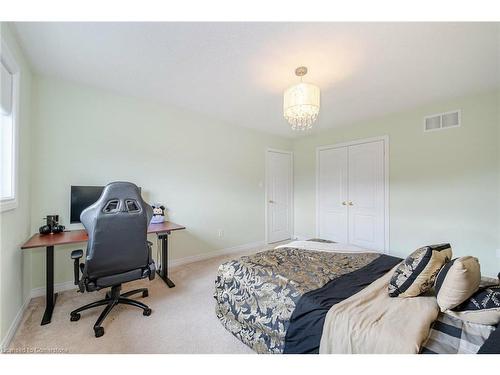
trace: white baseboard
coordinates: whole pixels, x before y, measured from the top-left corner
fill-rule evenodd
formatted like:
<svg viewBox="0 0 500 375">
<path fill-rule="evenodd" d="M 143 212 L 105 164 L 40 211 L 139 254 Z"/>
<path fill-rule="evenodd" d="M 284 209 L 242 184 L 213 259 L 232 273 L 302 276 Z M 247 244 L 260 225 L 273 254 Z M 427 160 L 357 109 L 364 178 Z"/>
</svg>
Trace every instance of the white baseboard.
<svg viewBox="0 0 500 375">
<path fill-rule="evenodd" d="M 29 294 L 23 303 L 15 317 L 8 330 L 0 345 L 1 353 L 5 352 L 10 344 L 21 322 L 24 313 L 28 305 L 31 300 L 31 296 Z"/>
<path fill-rule="evenodd" d="M 172 260 L 169 261 L 169 268 L 172 268 L 187 264 L 212 258 L 224 255 L 227 255 L 242 252 L 265 245 L 264 240 L 251 243 L 245 244 L 227 248 L 207 253 L 190 256 Z M 65 282 L 54 284 L 54 292 L 61 292 L 78 288 L 73 281 L 65 281 Z M 30 298 L 45 296 L 46 292 L 46 288 L 44 287 L 33 288 L 31 292 Z"/>
<path fill-rule="evenodd" d="M 224 255 L 227 255 L 242 252 L 265 245 L 265 241 L 259 241 L 251 243 L 226 248 L 212 252 L 176 259 L 169 261 L 169 267 L 176 267 L 187 264 L 208 259 Z"/>
<path fill-rule="evenodd" d="M 77 287 L 74 283 L 74 281 L 68 281 L 60 283 L 54 284 L 54 292 L 56 293 L 65 291 L 73 289 L 77 289 Z M 39 287 L 31 290 L 31 298 L 39 297 L 41 296 L 45 296 L 46 294 L 46 288 L 44 287 Z"/>
</svg>

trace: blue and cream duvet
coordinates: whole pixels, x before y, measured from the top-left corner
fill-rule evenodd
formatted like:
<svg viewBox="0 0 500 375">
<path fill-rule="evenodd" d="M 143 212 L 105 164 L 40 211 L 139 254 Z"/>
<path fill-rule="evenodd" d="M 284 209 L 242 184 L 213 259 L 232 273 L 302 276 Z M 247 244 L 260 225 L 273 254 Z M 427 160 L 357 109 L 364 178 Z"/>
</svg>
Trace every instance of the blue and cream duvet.
<svg viewBox="0 0 500 375">
<path fill-rule="evenodd" d="M 222 264 L 219 268 L 215 284 L 216 314 L 226 329 L 258 353 L 318 353 L 324 319 L 329 309 L 335 304 L 353 295 L 386 273 L 402 259 L 378 253 L 349 248 L 344 251 L 325 251 L 324 241 L 316 242 L 317 251 L 296 247 L 292 244 L 261 252 Z"/>
</svg>

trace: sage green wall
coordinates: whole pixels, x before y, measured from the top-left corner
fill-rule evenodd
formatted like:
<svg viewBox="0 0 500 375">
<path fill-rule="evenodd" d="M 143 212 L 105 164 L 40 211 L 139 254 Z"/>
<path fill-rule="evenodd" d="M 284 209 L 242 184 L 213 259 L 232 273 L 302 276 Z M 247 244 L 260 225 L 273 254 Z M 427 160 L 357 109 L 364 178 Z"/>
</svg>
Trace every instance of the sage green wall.
<svg viewBox="0 0 500 375">
<path fill-rule="evenodd" d="M 226 125 L 196 114 L 45 77 L 37 77 L 34 81 L 34 127 L 33 138 L 32 231 L 37 230 L 43 216 L 51 212 L 60 213 L 63 221 L 67 223 L 69 188 L 70 184 L 103 184 L 112 180 L 133 180 L 142 186 L 147 198 L 165 203 L 169 208 L 168 216 L 173 220 L 188 225 L 188 231 L 174 234 L 171 240 L 172 259 L 177 259 L 264 239 L 264 189 L 258 185 L 264 181 L 264 152 L 267 147 L 294 149 L 295 181 L 295 233 L 300 236 L 313 236 L 315 229 L 315 150 L 317 146 L 382 135 L 390 136 L 390 248 L 392 253 L 403 256 L 419 245 L 430 242 L 452 241 L 456 255 L 471 254 L 479 256 L 484 274 L 494 275 L 500 268 L 494 250 L 500 247 L 498 214 L 500 183 L 498 93 L 488 93 L 431 105 L 418 109 L 323 132 L 291 141 L 283 138 Z M 429 133 L 422 133 L 422 119 L 424 115 L 457 108 L 462 108 L 463 124 L 461 128 Z M 71 264 L 68 254 L 73 247 L 56 248 L 56 283 L 71 280 Z M 41 287 L 44 283 L 43 250 L 33 250 L 32 287 Z M 224 229 L 225 238 L 217 238 L 218 229 Z"/>
<path fill-rule="evenodd" d="M 499 181 L 500 176 L 499 133 L 499 93 L 495 92 L 475 95 L 426 106 L 422 108 L 337 128 L 299 139 L 294 142 L 295 192 L 295 233 L 300 236 L 313 236 L 315 232 L 315 179 L 316 147 L 370 137 L 388 135 L 390 139 L 390 250 L 392 254 L 404 257 L 417 247 L 428 243 L 451 242 L 456 256 L 473 255 L 479 258 L 483 273 L 494 276 L 500 271 L 500 259 L 496 258 L 495 251 L 500 248 L 499 227 Z M 462 109 L 462 127 L 427 133 L 423 132 L 423 116 L 455 109 Z"/>
<path fill-rule="evenodd" d="M 291 140 L 243 128 L 227 125 L 205 116 L 130 97 L 125 97 L 99 90 L 38 75 L 34 81 L 33 104 L 33 149 L 31 230 L 35 232 L 46 214 L 60 214 L 63 223 L 68 224 L 70 185 L 102 185 L 115 180 L 130 180 L 142 187 L 146 200 L 163 202 L 168 208 L 168 217 L 173 221 L 186 225 L 188 230 L 172 234 L 170 242 L 171 258 L 176 259 L 210 252 L 230 247 L 264 240 L 264 208 L 265 150 L 269 147 L 289 150 L 292 146 Z M 72 268 L 68 253 L 79 246 L 55 248 L 55 283 L 72 280 Z M 33 287 L 43 287 L 45 277 L 44 250 L 33 250 Z M 224 230 L 224 238 L 218 238 L 218 229 Z"/>
<path fill-rule="evenodd" d="M 25 59 L 14 34 L 7 23 L 0 23 L 0 34 L 19 65 L 21 70 L 20 81 L 19 124 L 19 148 L 18 181 L 19 187 L 18 194 L 18 208 L 0 213 L 0 311 L 0 342 L 3 342 L 22 306 L 29 297 L 31 290 L 31 253 L 20 251 L 20 246 L 30 234 L 30 198 L 29 194 L 30 176 L 30 154 L 31 142 L 30 131 L 31 125 L 30 120 L 31 72 L 30 67 Z"/>
</svg>

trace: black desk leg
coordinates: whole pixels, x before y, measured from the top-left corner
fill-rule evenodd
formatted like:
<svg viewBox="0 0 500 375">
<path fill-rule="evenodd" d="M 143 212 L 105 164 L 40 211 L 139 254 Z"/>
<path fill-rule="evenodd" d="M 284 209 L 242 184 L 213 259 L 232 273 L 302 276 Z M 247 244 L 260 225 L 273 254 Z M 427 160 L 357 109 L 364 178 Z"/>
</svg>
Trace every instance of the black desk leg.
<svg viewBox="0 0 500 375">
<path fill-rule="evenodd" d="M 158 272 L 159 276 L 162 278 L 169 288 L 175 287 L 175 285 L 168 277 L 168 233 L 163 233 L 158 235 L 158 237 L 161 241 L 161 262 L 160 269 Z"/>
<path fill-rule="evenodd" d="M 50 324 L 54 306 L 57 298 L 57 294 L 58 293 L 54 294 L 54 246 L 47 246 L 46 249 L 46 308 L 40 325 Z"/>
</svg>

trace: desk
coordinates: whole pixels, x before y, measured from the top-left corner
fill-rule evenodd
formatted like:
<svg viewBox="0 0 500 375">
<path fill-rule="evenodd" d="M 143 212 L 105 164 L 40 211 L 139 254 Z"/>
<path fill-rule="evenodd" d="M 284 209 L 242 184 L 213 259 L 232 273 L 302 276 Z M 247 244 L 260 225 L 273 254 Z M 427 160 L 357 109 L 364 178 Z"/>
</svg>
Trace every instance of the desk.
<svg viewBox="0 0 500 375">
<path fill-rule="evenodd" d="M 21 249 L 28 249 L 42 247 L 46 247 L 46 308 L 41 323 L 43 325 L 50 323 L 53 311 L 57 297 L 57 293 L 54 293 L 54 246 L 86 242 L 88 238 L 86 230 L 73 230 L 63 232 L 56 234 L 49 234 L 45 235 L 35 234 L 21 246 Z M 148 228 L 148 234 L 155 233 L 161 242 L 161 261 L 157 271 L 159 275 L 170 288 L 176 286 L 168 277 L 168 236 L 174 231 L 185 229 L 185 227 L 165 220 L 165 222 L 157 224 L 150 224 Z"/>
</svg>

